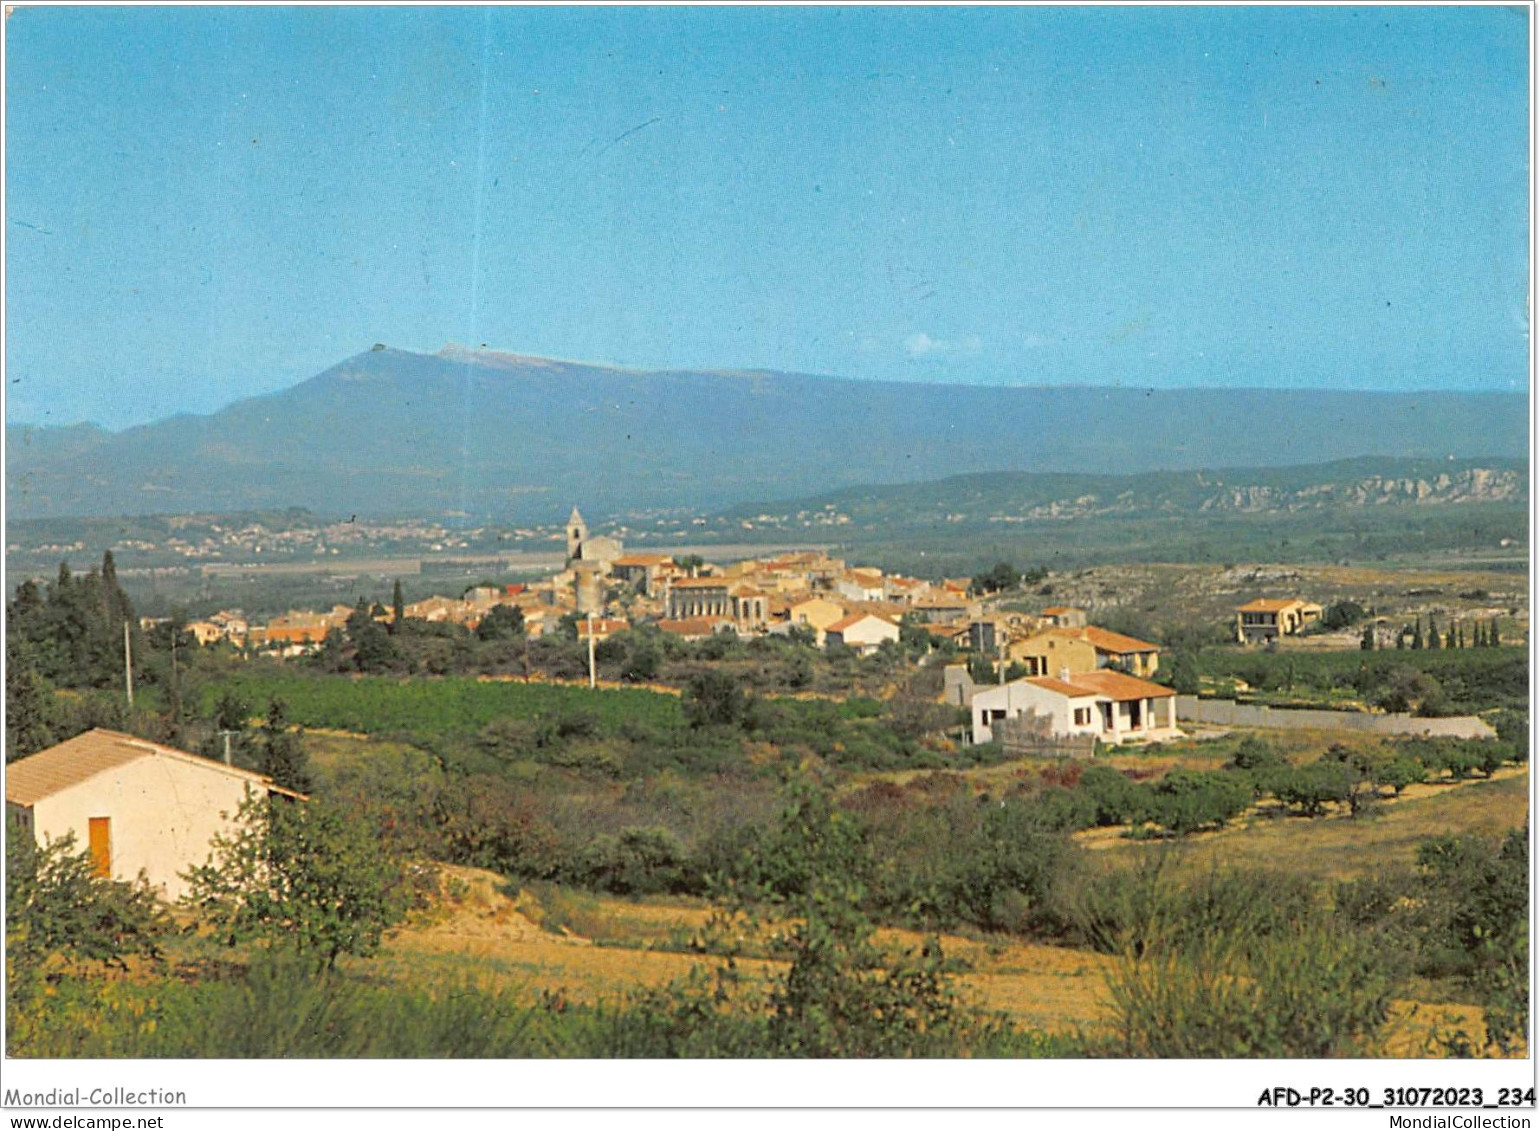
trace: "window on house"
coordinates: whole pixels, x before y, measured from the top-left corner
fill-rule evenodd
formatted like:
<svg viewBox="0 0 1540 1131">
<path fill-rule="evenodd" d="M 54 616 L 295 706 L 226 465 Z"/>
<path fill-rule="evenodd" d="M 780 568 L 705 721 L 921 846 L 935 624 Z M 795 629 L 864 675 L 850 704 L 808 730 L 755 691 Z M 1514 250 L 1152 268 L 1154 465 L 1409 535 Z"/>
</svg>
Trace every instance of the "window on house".
<svg viewBox="0 0 1540 1131">
<path fill-rule="evenodd" d="M 1074 723 L 1077 725 L 1089 725 L 1091 718 L 1091 710 L 1088 706 L 1084 708 L 1076 708 L 1074 711 Z"/>
</svg>

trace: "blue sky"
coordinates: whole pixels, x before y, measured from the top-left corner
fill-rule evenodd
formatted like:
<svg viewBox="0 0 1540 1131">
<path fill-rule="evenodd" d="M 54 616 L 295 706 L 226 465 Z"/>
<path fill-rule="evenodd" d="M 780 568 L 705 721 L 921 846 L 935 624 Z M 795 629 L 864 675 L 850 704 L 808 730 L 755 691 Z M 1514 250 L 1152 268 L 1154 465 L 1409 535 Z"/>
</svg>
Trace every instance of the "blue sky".
<svg viewBox="0 0 1540 1131">
<path fill-rule="evenodd" d="M 1527 388 L 1527 10 L 1523 8 L 602 9 L 19 9 L 7 20 L 7 420 L 123 426 L 289 386 L 376 342 L 430 351 L 452 340 L 518 352 L 648 367 L 762 367 L 870 378 L 956 382 L 1517 389 Z"/>
</svg>

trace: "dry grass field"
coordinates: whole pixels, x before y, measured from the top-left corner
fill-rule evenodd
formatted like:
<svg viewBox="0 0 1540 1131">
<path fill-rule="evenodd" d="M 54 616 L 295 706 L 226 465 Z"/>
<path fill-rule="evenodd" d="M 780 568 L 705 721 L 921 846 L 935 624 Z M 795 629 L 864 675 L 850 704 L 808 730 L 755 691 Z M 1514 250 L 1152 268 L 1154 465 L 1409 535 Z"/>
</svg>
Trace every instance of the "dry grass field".
<svg viewBox="0 0 1540 1131">
<path fill-rule="evenodd" d="M 1319 818 L 1253 816 L 1223 831 L 1195 835 L 1171 847 L 1180 866 L 1197 872 L 1224 866 L 1276 869 L 1329 881 L 1349 879 L 1394 864 L 1412 864 L 1417 844 L 1428 837 L 1451 833 L 1476 833 L 1493 838 L 1528 821 L 1529 779 L 1527 767 L 1499 769 L 1493 779 L 1455 784 L 1409 786 L 1399 800 L 1387 800 L 1374 817 L 1354 819 L 1340 813 Z M 1076 834 L 1087 847 L 1100 848 L 1110 864 L 1131 864 L 1152 848 L 1151 844 L 1127 839 L 1118 828 Z"/>
<path fill-rule="evenodd" d="M 681 944 L 705 927 L 713 912 L 703 904 L 659 899 L 637 901 L 556 890 L 506 894 L 500 877 L 476 869 L 445 867 L 442 894 L 435 907 L 392 935 L 381 955 L 363 967 L 373 976 L 420 983 L 456 983 L 523 990 L 533 999 L 618 1003 L 636 991 L 686 978 L 696 968 L 711 968 L 717 959 L 680 951 Z M 1105 978 L 1118 960 L 1092 951 L 1000 939 L 942 935 L 943 952 L 965 961 L 970 970 L 959 978 L 965 995 L 982 1007 L 1005 1014 L 1016 1026 L 1062 1035 L 1104 1033 L 1112 1020 Z M 1479 1007 L 1457 1003 L 1398 1002 L 1389 1035 L 1391 1055 L 1421 1056 L 1431 1028 L 1461 1026 L 1475 1032 L 1482 1022 Z M 746 979 L 766 978 L 785 967 L 780 961 L 749 957 L 737 962 Z M 916 931 L 880 930 L 877 939 L 891 948 L 918 948 L 924 940 Z"/>
</svg>

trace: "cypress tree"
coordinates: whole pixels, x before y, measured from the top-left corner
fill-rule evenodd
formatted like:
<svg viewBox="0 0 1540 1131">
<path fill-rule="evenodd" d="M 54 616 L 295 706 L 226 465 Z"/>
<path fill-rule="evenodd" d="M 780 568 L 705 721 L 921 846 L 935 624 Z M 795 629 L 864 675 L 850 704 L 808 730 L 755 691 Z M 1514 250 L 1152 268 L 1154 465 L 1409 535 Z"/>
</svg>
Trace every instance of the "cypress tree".
<svg viewBox="0 0 1540 1131">
<path fill-rule="evenodd" d="M 1489 646 L 1494 647 L 1499 647 L 1501 642 L 1499 624 L 1498 618 L 1494 617 L 1491 622 L 1488 635 L 1489 642 Z"/>
<path fill-rule="evenodd" d="M 1435 619 L 1431 614 L 1428 619 L 1428 627 L 1425 645 L 1429 650 L 1439 650 L 1441 643 L 1440 633 L 1437 628 Z"/>
<path fill-rule="evenodd" d="M 404 619 L 404 597 L 401 582 L 397 578 L 394 584 L 392 602 L 393 617 L 390 628 L 392 634 L 398 632 Z"/>
</svg>

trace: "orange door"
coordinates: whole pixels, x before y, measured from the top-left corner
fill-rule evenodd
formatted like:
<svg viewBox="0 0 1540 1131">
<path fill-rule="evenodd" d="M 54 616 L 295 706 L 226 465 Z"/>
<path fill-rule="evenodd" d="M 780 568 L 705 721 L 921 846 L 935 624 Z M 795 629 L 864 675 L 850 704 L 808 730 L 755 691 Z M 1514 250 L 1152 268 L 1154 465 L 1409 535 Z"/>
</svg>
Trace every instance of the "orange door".
<svg viewBox="0 0 1540 1131">
<path fill-rule="evenodd" d="M 99 877 L 111 878 L 110 827 L 110 818 L 102 817 L 91 817 L 89 821 L 89 848 L 94 867 L 94 874 Z"/>
</svg>

